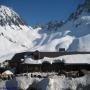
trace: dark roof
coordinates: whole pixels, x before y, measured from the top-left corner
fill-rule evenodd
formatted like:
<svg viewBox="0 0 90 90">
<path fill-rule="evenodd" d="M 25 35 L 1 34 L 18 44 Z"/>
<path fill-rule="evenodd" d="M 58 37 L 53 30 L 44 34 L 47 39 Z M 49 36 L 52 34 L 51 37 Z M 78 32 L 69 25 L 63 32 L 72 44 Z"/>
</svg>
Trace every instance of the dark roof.
<svg viewBox="0 0 90 90">
<path fill-rule="evenodd" d="M 78 54 L 90 54 L 90 52 L 74 52 L 76 51 L 69 52 L 65 51 L 61 52 L 63 51 L 59 52 L 42 52 L 36 51 L 34 52 L 24 52 L 15 54 L 15 55 L 11 60 L 17 61 L 21 61 L 20 60 L 25 58 L 25 56 L 30 57 L 32 54 L 32 57 L 35 57 L 39 59 L 41 59 L 45 57 L 58 57 L 63 55 L 67 55 Z M 38 56 L 39 57 L 37 57 L 37 56 Z M 35 59 L 35 58 L 34 58 L 34 59 Z"/>
<path fill-rule="evenodd" d="M 24 59 L 24 57 L 25 55 L 30 56 L 32 52 L 24 52 L 20 53 L 16 53 L 12 59 L 10 59 L 14 61 L 15 59 L 15 61 L 19 60 Z"/>
</svg>

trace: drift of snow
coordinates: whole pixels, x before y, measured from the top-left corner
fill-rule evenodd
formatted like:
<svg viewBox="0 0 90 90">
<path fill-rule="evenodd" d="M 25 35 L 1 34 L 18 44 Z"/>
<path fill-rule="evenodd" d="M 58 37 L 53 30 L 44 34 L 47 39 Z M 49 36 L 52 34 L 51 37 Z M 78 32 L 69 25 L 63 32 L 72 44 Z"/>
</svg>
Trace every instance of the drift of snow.
<svg viewBox="0 0 90 90">
<path fill-rule="evenodd" d="M 5 88 L 7 90 L 9 89 L 7 88 L 11 88 L 15 89 L 14 88 L 26 90 L 28 87 L 29 89 L 29 86 L 36 88 L 40 90 L 68 90 L 66 89 L 71 90 L 81 90 L 79 89 L 85 90 L 89 90 L 90 88 L 90 75 L 86 75 L 80 78 L 73 78 L 67 77 L 67 78 L 63 76 L 58 76 L 54 75 L 56 76 L 51 76 L 47 78 L 40 78 L 42 79 L 36 78 L 32 78 L 29 76 L 25 76 L 27 77 L 23 76 L 17 77 L 15 79 L 7 81 L 2 81 L 0 85 L 0 87 Z"/>
</svg>

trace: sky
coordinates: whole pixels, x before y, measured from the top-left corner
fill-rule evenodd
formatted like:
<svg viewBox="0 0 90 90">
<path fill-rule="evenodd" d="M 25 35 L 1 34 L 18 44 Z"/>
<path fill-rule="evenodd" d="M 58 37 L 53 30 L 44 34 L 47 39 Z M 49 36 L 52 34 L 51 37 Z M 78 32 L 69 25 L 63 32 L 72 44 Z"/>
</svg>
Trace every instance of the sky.
<svg viewBox="0 0 90 90">
<path fill-rule="evenodd" d="M 14 10 L 20 15 L 27 24 L 32 26 L 36 24 L 37 23 L 41 23 L 45 24 L 52 20 L 66 20 L 70 14 L 71 13 L 74 11 L 75 11 L 75 10 L 79 4 L 84 2 L 86 0 L 0 0 L 0 4 L 3 5 L 5 5 L 12 8 Z"/>
</svg>

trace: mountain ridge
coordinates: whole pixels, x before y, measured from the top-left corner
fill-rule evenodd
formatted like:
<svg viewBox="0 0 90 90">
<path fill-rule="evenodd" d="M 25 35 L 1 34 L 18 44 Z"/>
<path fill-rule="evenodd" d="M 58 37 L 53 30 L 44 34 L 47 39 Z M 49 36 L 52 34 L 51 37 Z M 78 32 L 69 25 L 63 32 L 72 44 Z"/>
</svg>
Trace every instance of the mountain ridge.
<svg viewBox="0 0 90 90">
<path fill-rule="evenodd" d="M 21 24 L 18 20 L 18 25 L 14 23 L 11 20 L 10 23 L 13 23 L 10 26 L 8 21 L 4 26 L 0 25 L 0 34 L 1 34 L 0 38 L 2 42 L 2 45 L 0 45 L 1 48 L 0 49 L 3 54 L 0 55 L 2 55 L 10 53 L 13 53 L 25 51 L 33 51 L 37 50 L 42 51 L 58 51 L 60 47 L 61 48 L 64 48 L 69 51 L 90 51 L 90 43 L 88 42 L 90 38 L 90 29 L 89 31 L 90 25 L 90 12 L 88 12 L 88 8 L 89 10 L 90 8 L 85 7 L 89 4 L 87 4 L 88 0 L 84 3 L 78 6 L 80 7 L 74 11 L 74 14 L 73 14 L 71 19 L 69 19 L 65 22 L 55 22 L 54 25 L 51 26 L 51 30 L 47 30 L 46 28 L 41 28 L 40 26 L 35 28 L 33 28 L 24 24 L 25 25 Z M 13 13 L 16 14 L 13 16 L 19 16 L 17 13 Z M 6 42 L 8 43 L 7 46 L 5 46 Z M 15 21 L 16 20 L 18 19 L 15 17 Z M 7 11 L 12 11 L 11 9 Z M 2 13 L 0 13 L 1 14 L 0 16 L 2 16 Z M 6 17 L 5 15 L 5 19 L 6 21 Z M 84 5 L 83 7 L 81 6 Z M 4 8 L 5 10 L 5 5 Z M 1 18 L 0 21 L 1 23 Z M 55 29 L 54 27 L 55 24 Z M 6 47 L 6 51 L 5 49 Z M 7 10 L 7 7 L 6 8 Z"/>
</svg>

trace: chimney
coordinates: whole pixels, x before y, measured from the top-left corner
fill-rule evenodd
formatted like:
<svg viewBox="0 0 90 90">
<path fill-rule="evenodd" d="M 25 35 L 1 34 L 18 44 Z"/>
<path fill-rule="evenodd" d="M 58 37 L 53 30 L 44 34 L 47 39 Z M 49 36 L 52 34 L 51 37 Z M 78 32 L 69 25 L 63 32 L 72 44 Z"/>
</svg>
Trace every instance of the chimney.
<svg viewBox="0 0 90 90">
<path fill-rule="evenodd" d="M 65 52 L 65 48 L 59 48 L 59 52 Z"/>
</svg>

